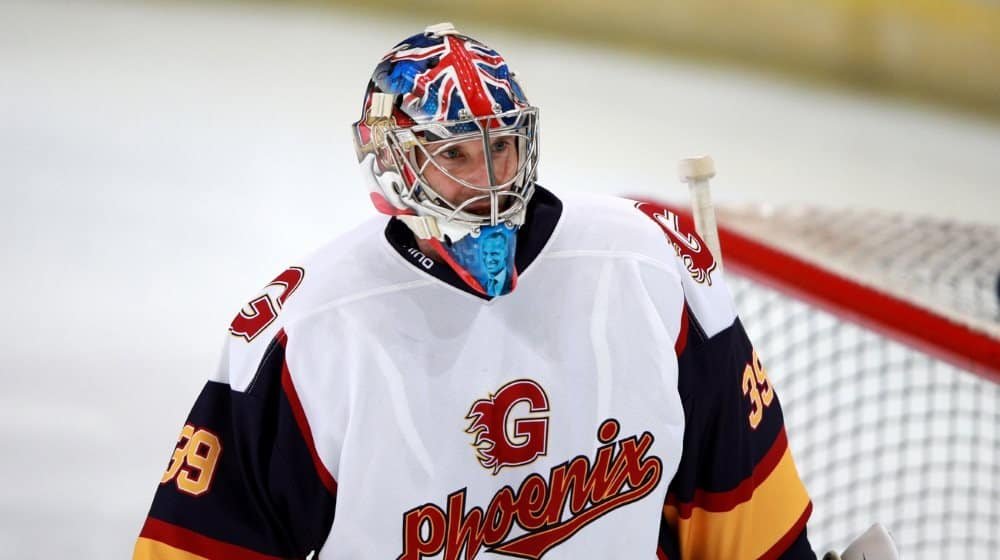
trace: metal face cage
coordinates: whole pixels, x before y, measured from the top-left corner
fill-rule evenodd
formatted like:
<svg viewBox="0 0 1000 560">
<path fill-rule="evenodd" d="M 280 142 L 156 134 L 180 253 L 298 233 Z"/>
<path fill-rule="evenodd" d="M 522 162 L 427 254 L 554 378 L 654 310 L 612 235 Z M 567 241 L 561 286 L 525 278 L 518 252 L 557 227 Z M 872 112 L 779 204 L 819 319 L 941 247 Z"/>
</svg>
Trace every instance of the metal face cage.
<svg viewBox="0 0 1000 560">
<path fill-rule="evenodd" d="M 400 175 L 405 178 L 404 185 L 398 185 L 397 193 L 405 205 L 422 210 L 424 214 L 453 224 L 467 226 L 473 235 L 477 235 L 480 227 L 505 223 L 511 226 L 522 225 L 527 204 L 533 193 L 538 157 L 537 133 L 538 119 L 538 108 L 531 107 L 493 115 L 442 122 L 433 122 L 386 130 L 384 138 L 387 156 Z M 453 173 L 440 157 L 444 153 L 472 140 L 481 141 L 487 180 L 486 184 L 475 184 Z M 444 176 L 465 188 L 480 193 L 460 202 L 450 200 L 435 189 L 424 173 L 432 166 Z M 498 177 L 493 158 L 495 142 L 500 139 L 511 139 L 517 154 L 517 167 L 509 177 Z M 472 212 L 470 208 L 485 200 L 489 201 L 489 213 Z"/>
</svg>

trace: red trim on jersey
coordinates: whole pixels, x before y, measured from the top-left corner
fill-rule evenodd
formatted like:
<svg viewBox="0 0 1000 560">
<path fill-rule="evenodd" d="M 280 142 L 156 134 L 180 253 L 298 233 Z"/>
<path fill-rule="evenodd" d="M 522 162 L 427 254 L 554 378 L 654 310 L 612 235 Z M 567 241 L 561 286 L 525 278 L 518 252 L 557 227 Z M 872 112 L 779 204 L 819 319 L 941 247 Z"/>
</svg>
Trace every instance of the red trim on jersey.
<svg viewBox="0 0 1000 560">
<path fill-rule="evenodd" d="M 217 540 L 187 529 L 148 516 L 139 536 L 212 560 L 280 560 L 279 557 L 264 554 L 236 545 Z"/>
<path fill-rule="evenodd" d="M 807 522 L 811 515 L 813 506 L 811 500 L 800 517 L 784 536 L 780 539 L 766 552 L 758 560 L 773 560 L 779 558 L 795 541 L 800 535 L 805 528 Z"/>
<path fill-rule="evenodd" d="M 669 558 L 663 550 L 662 547 L 657 546 L 657 560 L 669 560 Z"/>
<path fill-rule="evenodd" d="M 668 496 L 667 504 L 677 508 L 680 518 L 685 519 L 690 518 L 694 507 L 710 512 L 726 512 L 730 511 L 742 503 L 749 501 L 758 486 L 764 483 L 780 462 L 787 448 L 787 437 L 783 428 L 777 436 L 768 451 L 755 466 L 751 475 L 745 479 L 736 487 L 731 490 L 723 492 L 712 492 L 696 489 L 691 501 L 682 503 L 672 494 Z"/>
<path fill-rule="evenodd" d="M 427 240 L 436 252 L 460 277 L 467 285 L 476 291 L 484 295 L 488 295 L 482 286 L 469 271 L 459 265 L 445 248 L 439 239 L 431 238 Z"/>
<path fill-rule="evenodd" d="M 719 235 L 725 258 L 725 265 L 757 281 L 807 301 L 837 316 L 863 325 L 894 339 L 900 340 L 940 359 L 977 374 L 996 383 L 1000 383 L 1000 340 L 909 302 L 861 284 L 746 236 L 730 228 L 719 226 Z M 690 215 L 689 211 L 673 205 L 646 200 L 676 213 Z"/>
<path fill-rule="evenodd" d="M 286 357 L 282 365 L 281 383 L 300 431 L 305 441 L 319 478 L 331 495 L 336 496 L 337 488 L 337 482 L 323 464 L 316 449 L 310 426 L 291 378 Z M 278 342 L 287 353 L 287 334 L 283 329 L 275 336 Z"/>
<path fill-rule="evenodd" d="M 688 336 L 689 322 L 688 307 L 685 300 L 682 310 L 682 313 L 680 318 L 679 333 L 676 341 L 675 342 L 675 355 L 679 358 L 686 347 Z"/>
</svg>

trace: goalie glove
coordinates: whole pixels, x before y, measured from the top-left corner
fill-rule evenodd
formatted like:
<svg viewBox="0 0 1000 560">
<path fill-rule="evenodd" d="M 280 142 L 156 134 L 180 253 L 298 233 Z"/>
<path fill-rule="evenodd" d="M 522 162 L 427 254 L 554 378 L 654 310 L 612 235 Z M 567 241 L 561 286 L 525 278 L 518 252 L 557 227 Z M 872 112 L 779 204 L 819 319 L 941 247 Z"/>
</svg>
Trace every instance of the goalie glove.
<svg viewBox="0 0 1000 560">
<path fill-rule="evenodd" d="M 882 524 L 876 523 L 847 547 L 841 555 L 833 551 L 828 552 L 823 556 L 823 560 L 899 560 L 899 553 L 891 536 Z"/>
</svg>

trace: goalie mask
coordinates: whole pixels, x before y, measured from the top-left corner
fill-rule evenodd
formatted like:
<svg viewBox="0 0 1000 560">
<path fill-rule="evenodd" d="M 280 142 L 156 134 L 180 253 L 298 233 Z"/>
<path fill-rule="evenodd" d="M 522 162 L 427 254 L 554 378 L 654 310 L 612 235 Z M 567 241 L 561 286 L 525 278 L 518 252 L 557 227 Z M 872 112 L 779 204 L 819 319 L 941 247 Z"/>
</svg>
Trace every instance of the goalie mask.
<svg viewBox="0 0 1000 560">
<path fill-rule="evenodd" d="M 399 218 L 419 237 L 434 246 L 440 257 L 473 289 L 490 296 L 507 294 L 516 284 L 514 261 L 517 229 L 523 225 L 528 203 L 533 193 L 537 156 L 537 109 L 529 104 L 502 56 L 485 45 L 456 31 L 450 24 L 438 24 L 397 44 L 376 67 L 366 91 L 361 119 L 353 125 L 356 151 L 374 204 L 379 211 Z"/>
</svg>

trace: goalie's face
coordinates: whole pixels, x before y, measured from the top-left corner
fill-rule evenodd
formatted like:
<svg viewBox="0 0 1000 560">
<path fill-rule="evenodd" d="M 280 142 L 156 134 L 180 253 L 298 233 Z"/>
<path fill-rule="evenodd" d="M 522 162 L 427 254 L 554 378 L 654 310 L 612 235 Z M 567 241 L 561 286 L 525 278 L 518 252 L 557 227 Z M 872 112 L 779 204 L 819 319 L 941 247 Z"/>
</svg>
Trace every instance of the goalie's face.
<svg viewBox="0 0 1000 560">
<path fill-rule="evenodd" d="M 416 166 L 430 189 L 456 207 L 466 212 L 489 216 L 491 209 L 490 191 L 508 191 L 519 167 L 518 149 L 515 135 L 499 135 L 489 139 L 489 154 L 482 139 L 474 138 L 456 142 L 443 142 L 429 143 L 424 146 L 425 150 L 415 150 Z M 511 197 L 497 196 L 498 211 L 503 211 L 512 201 Z"/>
</svg>

